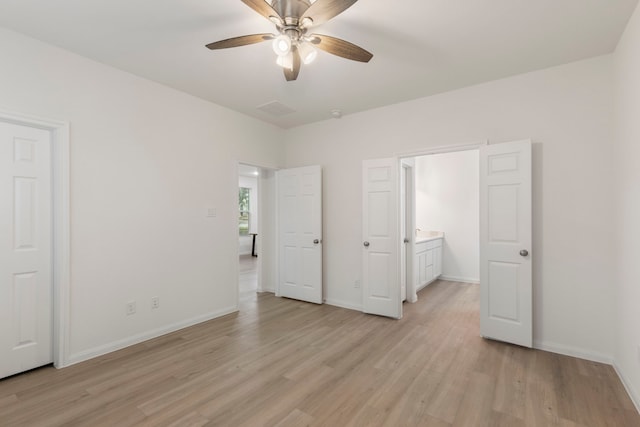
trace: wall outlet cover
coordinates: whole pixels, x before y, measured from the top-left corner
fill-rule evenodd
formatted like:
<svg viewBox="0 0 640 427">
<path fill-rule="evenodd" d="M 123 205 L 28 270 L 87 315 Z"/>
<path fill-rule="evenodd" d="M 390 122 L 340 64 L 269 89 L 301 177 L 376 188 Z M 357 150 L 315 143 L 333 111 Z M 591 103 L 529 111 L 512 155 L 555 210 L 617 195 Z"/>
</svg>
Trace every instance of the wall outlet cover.
<svg viewBox="0 0 640 427">
<path fill-rule="evenodd" d="M 128 315 L 132 315 L 136 313 L 136 302 L 134 301 L 130 301 L 126 303 L 126 314 Z"/>
</svg>

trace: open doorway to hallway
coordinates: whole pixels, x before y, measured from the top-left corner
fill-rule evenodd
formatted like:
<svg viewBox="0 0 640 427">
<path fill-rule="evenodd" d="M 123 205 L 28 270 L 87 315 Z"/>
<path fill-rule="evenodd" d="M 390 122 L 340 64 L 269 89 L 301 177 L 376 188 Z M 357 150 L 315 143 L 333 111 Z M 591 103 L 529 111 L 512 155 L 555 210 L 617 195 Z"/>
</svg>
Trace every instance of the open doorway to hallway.
<svg viewBox="0 0 640 427">
<path fill-rule="evenodd" d="M 256 298 L 258 277 L 257 270 L 258 263 L 256 258 L 249 254 L 239 254 L 239 301 L 242 302 L 251 300 Z"/>
<path fill-rule="evenodd" d="M 238 232 L 239 246 L 239 302 L 254 297 L 258 289 L 258 264 L 257 260 L 259 249 L 258 245 L 259 227 L 258 221 L 260 209 L 259 202 L 259 182 L 260 172 L 258 167 L 243 164 L 239 164 L 238 169 Z"/>
<path fill-rule="evenodd" d="M 238 163 L 238 225 L 238 301 L 240 305 L 247 302 L 255 302 L 257 292 L 275 292 L 277 252 L 276 239 L 276 195 L 275 170 L 245 163 Z"/>
</svg>

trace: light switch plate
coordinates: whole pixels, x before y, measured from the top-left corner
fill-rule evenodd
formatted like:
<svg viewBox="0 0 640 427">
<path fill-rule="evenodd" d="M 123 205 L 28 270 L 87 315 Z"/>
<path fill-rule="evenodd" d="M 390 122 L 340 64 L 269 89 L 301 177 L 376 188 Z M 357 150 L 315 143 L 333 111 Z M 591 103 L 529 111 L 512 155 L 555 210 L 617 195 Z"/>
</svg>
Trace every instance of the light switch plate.
<svg viewBox="0 0 640 427">
<path fill-rule="evenodd" d="M 208 208 L 207 211 L 206 216 L 209 217 L 216 217 L 217 215 L 217 210 L 214 208 Z"/>
</svg>

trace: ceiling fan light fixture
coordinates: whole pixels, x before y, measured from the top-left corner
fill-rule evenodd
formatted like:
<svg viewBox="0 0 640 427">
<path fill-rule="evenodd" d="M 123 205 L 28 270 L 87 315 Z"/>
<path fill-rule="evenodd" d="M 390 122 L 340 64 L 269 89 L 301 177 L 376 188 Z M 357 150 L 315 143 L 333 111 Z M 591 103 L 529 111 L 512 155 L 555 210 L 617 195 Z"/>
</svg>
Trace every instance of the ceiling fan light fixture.
<svg viewBox="0 0 640 427">
<path fill-rule="evenodd" d="M 281 26 L 283 23 L 280 17 L 274 16 L 269 16 L 269 20 L 274 24 L 277 26 Z"/>
<path fill-rule="evenodd" d="M 290 38 L 286 34 L 282 34 L 275 38 L 273 42 L 273 49 L 275 53 L 279 56 L 283 56 L 288 55 L 291 51 L 292 43 Z"/>
<path fill-rule="evenodd" d="M 205 45 L 208 49 L 213 50 L 232 48 L 260 43 L 268 40 L 272 42 L 272 48 L 277 56 L 277 64 L 284 69 L 284 76 L 287 81 L 295 81 L 298 77 L 302 65 L 311 64 L 316 58 L 319 50 L 347 59 L 366 63 L 372 59 L 373 55 L 364 49 L 347 41 L 332 36 L 316 34 L 307 35 L 311 28 L 321 25 L 342 13 L 359 0 L 240 0 L 246 5 L 275 25 L 276 29 L 275 33 L 266 33 L 252 34 L 221 40 Z"/>
<path fill-rule="evenodd" d="M 292 70 L 293 68 L 293 54 L 294 53 L 290 52 L 288 54 L 284 55 L 279 55 L 277 58 L 276 62 L 280 67 Z"/>
<path fill-rule="evenodd" d="M 316 48 L 311 45 L 311 43 L 305 41 L 298 45 L 298 51 L 302 60 L 305 65 L 312 63 L 316 58 L 318 53 Z"/>
</svg>

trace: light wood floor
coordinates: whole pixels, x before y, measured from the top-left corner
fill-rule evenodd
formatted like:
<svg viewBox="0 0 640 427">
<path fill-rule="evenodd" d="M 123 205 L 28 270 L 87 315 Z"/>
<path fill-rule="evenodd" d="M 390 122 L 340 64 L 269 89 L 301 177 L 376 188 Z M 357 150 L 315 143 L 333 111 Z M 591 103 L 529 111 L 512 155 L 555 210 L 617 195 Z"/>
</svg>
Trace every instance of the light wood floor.
<svg viewBox="0 0 640 427">
<path fill-rule="evenodd" d="M 478 285 L 438 281 L 421 292 L 417 304 L 405 304 L 405 316 L 400 322 L 325 305 L 312 305 L 263 294 L 244 300 L 241 312 L 217 319 L 63 370 L 45 368 L 0 381 L 0 426 L 264 426 L 481 426 L 640 426 L 640 418 L 610 366 L 484 340 L 478 337 Z"/>
<path fill-rule="evenodd" d="M 255 300 L 257 288 L 257 262 L 258 258 L 251 255 L 239 255 L 239 299 L 241 303 L 245 302 L 248 300 Z"/>
</svg>

